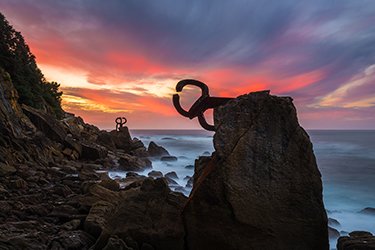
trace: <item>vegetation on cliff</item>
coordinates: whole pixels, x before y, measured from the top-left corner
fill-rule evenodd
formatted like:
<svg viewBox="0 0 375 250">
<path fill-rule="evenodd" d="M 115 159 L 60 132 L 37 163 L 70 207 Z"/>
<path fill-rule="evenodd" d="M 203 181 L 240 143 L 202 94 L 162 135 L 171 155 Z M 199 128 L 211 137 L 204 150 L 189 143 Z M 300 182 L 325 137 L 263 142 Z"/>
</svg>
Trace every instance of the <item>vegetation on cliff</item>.
<svg viewBox="0 0 375 250">
<path fill-rule="evenodd" d="M 6 19 L 4 15 L 0 13 L 0 67 L 9 73 L 13 83 L 19 94 L 19 103 L 28 105 L 38 109 L 43 109 L 53 114 L 58 117 L 62 114 L 61 101 L 61 97 L 62 93 L 59 89 L 59 84 L 55 82 L 48 82 L 36 64 L 35 57 L 31 52 L 22 35 L 13 28 Z"/>
</svg>

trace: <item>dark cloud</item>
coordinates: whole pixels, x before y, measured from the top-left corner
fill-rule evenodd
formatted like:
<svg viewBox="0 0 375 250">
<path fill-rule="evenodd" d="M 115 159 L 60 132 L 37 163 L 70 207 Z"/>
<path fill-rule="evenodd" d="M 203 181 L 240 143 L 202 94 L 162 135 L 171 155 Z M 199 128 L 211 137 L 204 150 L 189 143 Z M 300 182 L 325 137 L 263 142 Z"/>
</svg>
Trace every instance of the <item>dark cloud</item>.
<svg viewBox="0 0 375 250">
<path fill-rule="evenodd" d="M 238 0 L 229 1 L 221 0 L 157 0 L 116 0 L 106 1 L 98 0 L 44 1 L 22 0 L 1 0 L 0 9 L 13 17 L 16 25 L 28 28 L 21 31 L 33 42 L 45 47 L 48 53 L 55 53 L 61 60 L 54 62 L 67 67 L 72 64 L 85 70 L 91 83 L 104 85 L 110 82 L 132 81 L 145 78 L 152 75 L 153 79 L 179 79 L 183 76 L 191 77 L 208 75 L 210 69 L 236 69 L 241 72 L 248 72 L 237 77 L 227 76 L 226 80 L 218 79 L 217 90 L 223 91 L 227 88 L 243 87 L 243 83 L 232 82 L 227 79 L 243 80 L 258 72 L 287 84 L 285 79 L 318 71 L 322 73 L 322 77 L 311 84 L 301 85 L 300 89 L 276 88 L 279 93 L 293 95 L 304 111 L 311 111 L 307 106 L 315 103 L 317 97 L 325 96 L 347 83 L 375 62 L 375 0 L 355 0 L 337 1 L 317 0 L 313 1 L 281 0 L 270 1 Z M 351 90 L 352 95 L 357 99 L 374 97 L 373 84 L 370 82 L 360 88 Z M 125 60 L 119 60 L 110 55 L 114 51 Z M 56 39 L 51 42 L 48 38 L 52 36 Z M 252 84 L 250 80 L 244 84 Z"/>
</svg>

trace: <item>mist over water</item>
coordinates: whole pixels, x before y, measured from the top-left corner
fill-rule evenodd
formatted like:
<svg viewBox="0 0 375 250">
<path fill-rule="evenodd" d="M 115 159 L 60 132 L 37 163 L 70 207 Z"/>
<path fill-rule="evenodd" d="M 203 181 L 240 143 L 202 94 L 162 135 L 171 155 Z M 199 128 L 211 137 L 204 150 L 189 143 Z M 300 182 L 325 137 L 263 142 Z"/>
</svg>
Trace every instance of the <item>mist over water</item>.
<svg viewBox="0 0 375 250">
<path fill-rule="evenodd" d="M 336 228 L 343 235 L 354 230 L 360 230 L 369 231 L 375 234 L 375 216 L 360 213 L 358 212 L 367 207 L 375 207 L 375 131 L 358 131 L 349 130 L 347 131 L 319 130 L 308 131 L 314 146 L 314 152 L 317 159 L 318 166 L 322 174 L 324 202 L 329 217 L 338 220 L 342 226 Z"/>
<path fill-rule="evenodd" d="M 359 211 L 367 207 L 375 207 L 375 131 L 346 131 L 324 130 L 312 130 L 308 132 L 313 143 L 314 152 L 317 159 L 318 166 L 322 174 L 324 202 L 329 217 L 336 219 L 340 222 L 341 226 L 335 228 L 343 234 L 355 230 L 364 230 L 375 233 L 375 216 L 360 214 Z M 171 155 L 178 157 L 178 161 L 174 162 L 163 162 L 157 159 L 153 160 L 153 170 L 160 171 L 164 174 L 175 170 L 179 178 L 178 184 L 185 187 L 186 183 L 184 177 L 193 175 L 194 169 L 185 167 L 194 164 L 195 159 L 202 155 L 210 154 L 214 151 L 212 139 L 213 133 L 202 130 L 131 130 L 132 136 L 141 139 L 147 148 L 150 141 L 153 141 L 167 149 Z M 140 174 L 147 175 L 150 169 Z M 187 188 L 185 194 L 191 191 Z"/>
</svg>

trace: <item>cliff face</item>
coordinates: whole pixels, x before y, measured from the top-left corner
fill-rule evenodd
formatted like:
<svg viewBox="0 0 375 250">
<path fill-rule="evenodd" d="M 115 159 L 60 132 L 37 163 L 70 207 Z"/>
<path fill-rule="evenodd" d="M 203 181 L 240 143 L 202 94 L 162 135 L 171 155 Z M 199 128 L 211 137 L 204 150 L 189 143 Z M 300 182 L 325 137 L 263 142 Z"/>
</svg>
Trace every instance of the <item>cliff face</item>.
<svg viewBox="0 0 375 250">
<path fill-rule="evenodd" d="M 298 123 L 296 111 L 291 98 L 271 96 L 268 92 L 258 92 L 242 96 L 215 110 L 215 122 L 216 132 L 214 138 L 215 151 L 212 158 L 196 161 L 193 191 L 185 208 L 184 215 L 187 244 L 187 249 L 328 249 L 327 218 L 322 199 L 322 183 L 308 135 Z"/>
<path fill-rule="evenodd" d="M 35 132 L 35 128 L 32 124 L 23 113 L 18 103 L 18 94 L 14 87 L 12 83 L 9 75 L 4 70 L 0 68 L 0 125 L 3 130 L 9 130 L 10 133 L 2 133 L 3 136 L 7 134 L 16 138 L 22 138 Z"/>
</svg>

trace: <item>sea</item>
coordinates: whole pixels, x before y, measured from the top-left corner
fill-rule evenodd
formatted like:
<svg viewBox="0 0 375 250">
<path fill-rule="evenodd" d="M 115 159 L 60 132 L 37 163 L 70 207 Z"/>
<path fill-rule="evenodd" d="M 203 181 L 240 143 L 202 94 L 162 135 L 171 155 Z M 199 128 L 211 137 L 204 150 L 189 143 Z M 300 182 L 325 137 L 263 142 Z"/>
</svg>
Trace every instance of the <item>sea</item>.
<svg viewBox="0 0 375 250">
<path fill-rule="evenodd" d="M 362 230 L 369 231 L 375 234 L 375 215 L 370 215 L 359 212 L 365 208 L 370 207 L 375 208 L 375 130 L 308 130 L 313 147 L 319 169 L 322 175 L 323 187 L 323 198 L 328 217 L 337 220 L 341 225 L 333 227 L 343 235 L 355 230 Z M 152 141 L 166 148 L 170 154 L 179 158 L 174 162 L 164 162 L 157 159 L 153 159 L 153 170 L 160 171 L 164 174 L 174 171 L 180 178 L 176 181 L 182 188 L 186 186 L 187 178 L 192 176 L 194 171 L 192 166 L 198 157 L 204 155 L 209 155 L 214 151 L 213 144 L 213 132 L 201 130 L 131 130 L 132 136 L 142 140 L 146 147 Z M 111 176 L 124 176 L 124 172 L 110 172 Z M 191 189 L 186 187 L 184 193 L 188 196 Z M 149 170 L 139 174 L 148 175 Z"/>
</svg>

